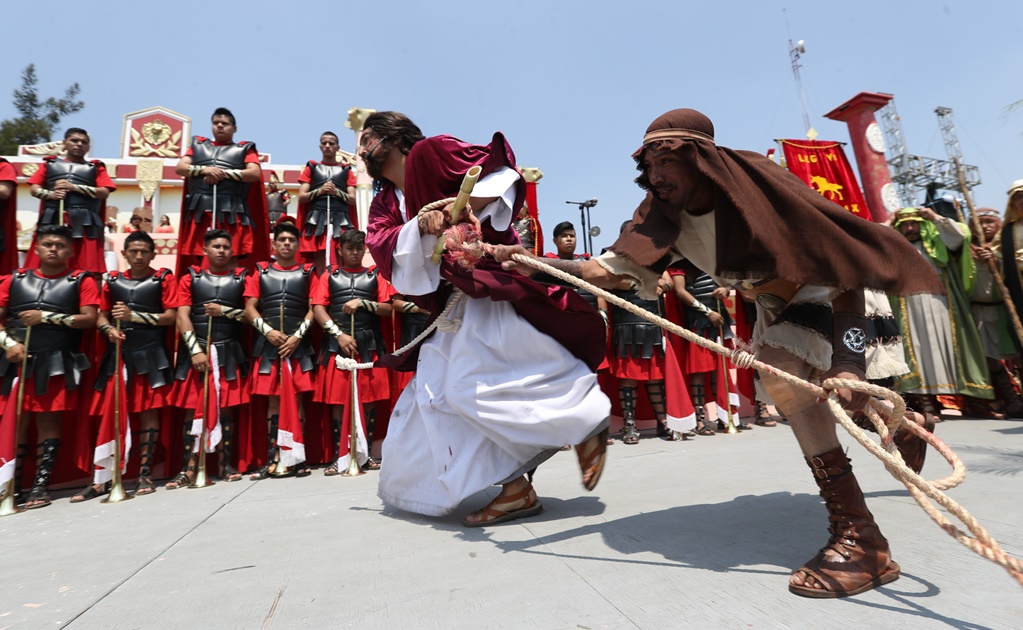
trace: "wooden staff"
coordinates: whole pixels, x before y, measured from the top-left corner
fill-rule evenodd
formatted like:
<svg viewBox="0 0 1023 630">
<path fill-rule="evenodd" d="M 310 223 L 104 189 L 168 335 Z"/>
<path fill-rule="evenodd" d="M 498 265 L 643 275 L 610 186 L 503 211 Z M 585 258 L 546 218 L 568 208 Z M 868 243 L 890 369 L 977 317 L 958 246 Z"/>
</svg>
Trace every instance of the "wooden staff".
<svg viewBox="0 0 1023 630">
<path fill-rule="evenodd" d="M 212 197 L 211 222 L 211 229 L 217 229 L 217 184 L 214 182 L 213 187 Z"/>
<path fill-rule="evenodd" d="M 988 266 L 996 284 L 999 293 L 1006 307 L 1018 342 L 1023 346 L 1023 326 L 1013 300 L 1009 293 L 994 257 L 987 259 Z M 963 194 L 970 211 L 972 227 L 982 248 L 988 246 L 971 198 L 967 188 L 961 164 L 958 158 L 953 158 L 956 167 L 960 190 Z M 1003 243 L 1003 256 L 1015 254 L 1013 242 L 1008 244 Z"/>
<path fill-rule="evenodd" d="M 188 488 L 203 488 L 216 484 L 207 476 L 206 465 L 206 444 L 208 440 L 207 428 L 207 415 L 208 405 L 210 372 L 213 368 L 211 362 L 212 328 L 212 316 L 207 316 L 207 339 L 205 351 L 207 359 L 207 368 L 204 375 L 201 428 L 197 457 L 198 461 L 196 476 Z M 215 209 L 216 190 L 214 186 L 214 207 Z"/>
<path fill-rule="evenodd" d="M 326 201 L 326 215 L 325 238 L 325 259 L 324 266 L 326 270 L 331 266 L 331 255 L 332 237 L 331 204 L 331 196 L 328 194 Z"/>
<path fill-rule="evenodd" d="M 120 397 L 121 353 L 121 340 L 118 336 L 115 347 L 114 396 L 114 465 L 110 491 L 107 497 L 103 499 L 100 503 L 115 503 L 125 501 L 135 497 L 125 492 L 122 479 L 121 464 L 122 453 L 121 448 L 120 415 Z M 116 331 L 121 332 L 121 319 L 116 319 Z"/>
<path fill-rule="evenodd" d="M 458 221 L 462 211 L 467 205 L 476 182 L 483 169 L 479 166 L 473 166 L 466 172 L 455 200 L 450 213 L 450 224 L 455 225 Z M 431 259 L 433 263 L 439 263 L 444 252 L 446 243 L 445 239 L 441 238 L 436 245 Z"/>
<path fill-rule="evenodd" d="M 728 421 L 726 431 L 727 434 L 736 434 L 739 432 L 734 422 L 734 418 L 730 401 L 730 393 L 728 389 L 728 370 L 725 355 L 719 354 L 721 370 L 721 374 L 720 378 L 724 379 L 726 394 L 726 398 L 725 402 Z M 723 346 L 724 340 L 723 323 L 718 325 L 720 342 Z M 723 318 L 721 311 L 722 304 L 721 300 L 717 300 L 717 313 Z"/>
<path fill-rule="evenodd" d="M 357 451 L 357 436 L 359 417 L 359 413 L 357 395 L 357 383 L 356 381 L 358 370 L 353 369 L 350 376 L 351 384 L 350 400 L 349 404 L 350 428 L 349 452 L 350 462 L 347 470 L 341 473 L 343 476 L 352 477 L 365 474 L 358 462 Z M 355 340 L 355 313 L 353 312 L 351 316 L 351 337 Z"/>
<path fill-rule="evenodd" d="M 63 226 L 64 224 L 65 211 L 64 208 L 64 200 L 62 197 L 59 201 L 58 221 L 58 225 Z"/>
<path fill-rule="evenodd" d="M 25 353 L 21 362 L 18 386 L 16 397 L 15 441 L 16 445 L 20 429 L 27 362 L 29 354 L 29 345 L 32 326 L 27 326 L 24 344 L 25 348 Z M 0 517 L 14 515 L 26 510 L 17 506 L 14 497 L 17 491 L 16 484 L 16 473 L 8 483 L 5 492 L 4 500 L 0 504 Z M 17 470 L 17 447 L 15 453 L 15 467 Z"/>
</svg>

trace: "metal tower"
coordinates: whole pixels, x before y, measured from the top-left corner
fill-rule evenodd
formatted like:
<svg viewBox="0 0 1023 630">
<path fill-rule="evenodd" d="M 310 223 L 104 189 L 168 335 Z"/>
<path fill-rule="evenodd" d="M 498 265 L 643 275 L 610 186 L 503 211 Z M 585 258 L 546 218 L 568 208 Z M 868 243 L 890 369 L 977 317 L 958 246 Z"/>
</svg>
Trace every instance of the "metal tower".
<svg viewBox="0 0 1023 630">
<path fill-rule="evenodd" d="M 954 160 L 958 158 L 962 166 L 966 187 L 969 191 L 981 183 L 978 167 L 962 164 L 962 154 L 957 137 L 951 108 L 939 107 L 935 109 L 945 146 L 948 159 L 929 158 L 908 153 L 902 135 L 900 120 L 892 100 L 880 111 L 887 148 L 886 156 L 900 199 L 904 205 L 910 206 L 919 204 L 919 194 L 926 191 L 929 186 L 939 189 L 959 192 L 960 188 Z"/>
</svg>

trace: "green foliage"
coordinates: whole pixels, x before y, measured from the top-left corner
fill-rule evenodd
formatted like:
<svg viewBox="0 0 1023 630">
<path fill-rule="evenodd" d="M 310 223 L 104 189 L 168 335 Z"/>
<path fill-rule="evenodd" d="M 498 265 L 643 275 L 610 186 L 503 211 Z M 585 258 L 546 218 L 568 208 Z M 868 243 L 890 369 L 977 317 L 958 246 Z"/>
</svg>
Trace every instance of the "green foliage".
<svg viewBox="0 0 1023 630">
<path fill-rule="evenodd" d="M 20 117 L 0 121 L 0 155 L 14 155 L 19 145 L 47 142 L 53 139 L 54 132 L 63 117 L 81 110 L 84 106 L 84 102 L 78 99 L 80 88 L 78 83 L 73 84 L 65 90 L 63 98 L 48 97 L 45 101 L 40 101 L 37 87 L 38 79 L 35 72 L 34 64 L 30 64 L 22 71 L 22 86 L 15 90 L 13 103 Z"/>
</svg>

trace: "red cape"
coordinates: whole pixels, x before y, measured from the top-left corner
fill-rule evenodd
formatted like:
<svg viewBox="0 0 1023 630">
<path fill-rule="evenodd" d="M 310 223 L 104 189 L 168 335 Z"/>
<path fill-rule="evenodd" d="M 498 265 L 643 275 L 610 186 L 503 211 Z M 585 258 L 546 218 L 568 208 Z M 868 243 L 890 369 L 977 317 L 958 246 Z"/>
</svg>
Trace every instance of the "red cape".
<svg viewBox="0 0 1023 630">
<path fill-rule="evenodd" d="M 0 182 L 9 181 L 14 187 L 9 198 L 0 204 L 0 229 L 3 235 L 3 250 L 0 254 L 0 275 L 10 274 L 13 270 L 19 267 L 18 260 L 16 219 L 17 207 L 17 181 L 14 169 L 7 160 L 0 158 Z"/>
</svg>

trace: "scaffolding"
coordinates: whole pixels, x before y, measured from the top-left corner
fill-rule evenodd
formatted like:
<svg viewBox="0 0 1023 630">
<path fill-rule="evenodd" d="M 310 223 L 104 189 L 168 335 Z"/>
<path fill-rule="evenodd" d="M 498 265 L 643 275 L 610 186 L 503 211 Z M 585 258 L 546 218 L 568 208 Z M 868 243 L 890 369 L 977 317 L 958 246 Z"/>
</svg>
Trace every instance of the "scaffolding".
<svg viewBox="0 0 1023 630">
<path fill-rule="evenodd" d="M 947 159 L 931 158 L 908 153 L 902 133 L 900 121 L 893 98 L 880 112 L 886 147 L 886 157 L 900 200 L 905 207 L 920 204 L 920 193 L 935 189 L 961 192 L 955 160 L 960 161 L 967 190 L 971 190 L 981 183 L 978 167 L 962 164 L 962 154 L 958 140 L 951 108 L 939 107 L 935 109 L 946 150 Z"/>
</svg>

